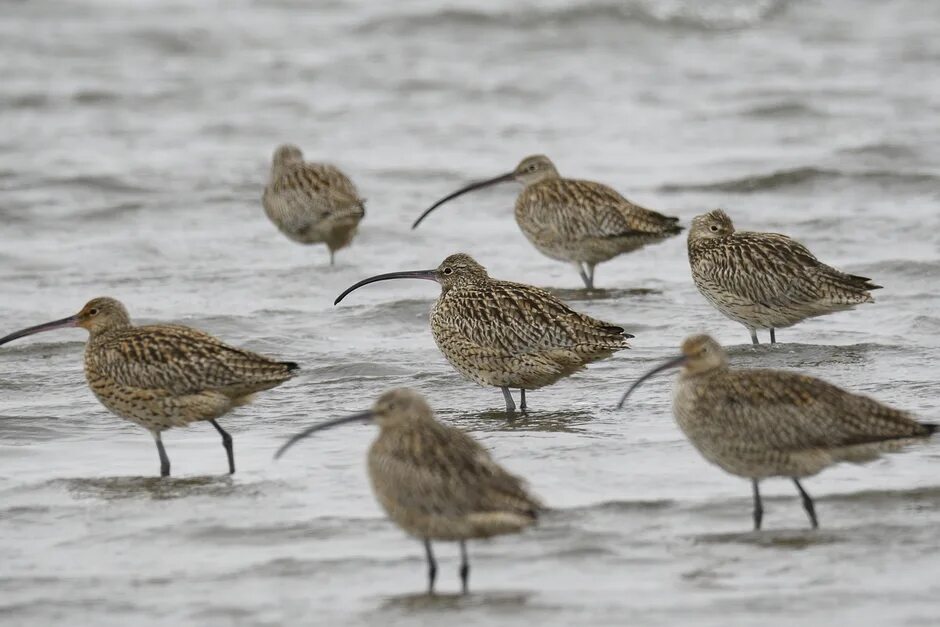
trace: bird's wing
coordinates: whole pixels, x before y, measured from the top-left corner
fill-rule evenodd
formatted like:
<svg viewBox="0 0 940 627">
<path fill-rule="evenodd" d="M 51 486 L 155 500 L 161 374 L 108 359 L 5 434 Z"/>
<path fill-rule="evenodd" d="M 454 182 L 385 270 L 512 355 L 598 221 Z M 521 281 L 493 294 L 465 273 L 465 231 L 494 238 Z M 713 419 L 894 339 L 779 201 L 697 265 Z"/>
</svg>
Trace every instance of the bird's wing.
<svg viewBox="0 0 940 627">
<path fill-rule="evenodd" d="M 293 225 L 294 230 L 300 231 L 322 220 L 340 215 L 363 213 L 363 201 L 359 197 L 354 185 L 342 172 L 333 166 L 325 164 L 306 164 L 291 169 L 266 187 L 263 198 L 266 210 L 273 214 L 277 214 L 284 223 Z"/>
<path fill-rule="evenodd" d="M 517 354 L 538 353 L 554 350 L 590 346 L 600 349 L 618 350 L 627 346 L 623 328 L 577 312 L 545 290 L 512 282 L 491 280 L 485 287 L 474 286 L 454 288 L 443 294 L 434 314 L 438 323 L 479 346 Z"/>
<path fill-rule="evenodd" d="M 609 238 L 630 236 L 675 234 L 681 231 L 677 218 L 668 217 L 632 203 L 612 188 L 595 182 L 572 179 L 552 179 L 527 187 L 519 196 L 518 202 L 533 223 L 552 230 L 565 239 L 574 240 L 586 238 Z"/>
<path fill-rule="evenodd" d="M 400 437 L 409 438 L 406 446 L 380 447 L 375 453 L 376 472 L 387 485 L 408 487 L 395 490 L 395 500 L 400 507 L 430 514 L 458 517 L 476 513 L 501 511 L 533 516 L 542 505 L 528 493 L 524 482 L 498 465 L 481 445 L 460 430 L 440 424 L 431 426 L 423 425 Z"/>
<path fill-rule="evenodd" d="M 836 448 L 927 435 L 928 431 L 908 414 L 889 407 L 867 397 L 850 393 L 822 380 L 800 374 L 773 370 L 731 370 L 720 385 L 704 386 L 700 407 L 713 414 L 707 421 L 724 437 L 750 440 L 767 446 L 775 450 L 796 451 L 824 448 Z"/>
<path fill-rule="evenodd" d="M 94 346 L 91 358 L 93 369 L 121 385 L 146 389 L 163 389 L 175 394 L 188 394 L 210 389 L 240 388 L 286 380 L 297 365 L 270 360 L 254 353 L 229 346 L 209 335 L 189 327 L 170 325 L 156 325 L 132 328 L 131 332 L 118 334 Z"/>
<path fill-rule="evenodd" d="M 797 305 L 816 302 L 819 298 L 820 278 L 831 271 L 837 272 L 819 261 L 805 246 L 786 236 L 772 233 L 739 232 L 728 238 L 712 243 L 706 240 L 689 251 L 695 274 L 704 279 L 722 285 L 723 289 L 731 290 L 740 296 L 769 307 Z"/>
<path fill-rule="evenodd" d="M 330 164 L 318 164 L 322 177 L 329 187 L 343 192 L 353 198 L 359 199 L 359 194 L 356 187 L 348 176 L 336 167 Z"/>
</svg>

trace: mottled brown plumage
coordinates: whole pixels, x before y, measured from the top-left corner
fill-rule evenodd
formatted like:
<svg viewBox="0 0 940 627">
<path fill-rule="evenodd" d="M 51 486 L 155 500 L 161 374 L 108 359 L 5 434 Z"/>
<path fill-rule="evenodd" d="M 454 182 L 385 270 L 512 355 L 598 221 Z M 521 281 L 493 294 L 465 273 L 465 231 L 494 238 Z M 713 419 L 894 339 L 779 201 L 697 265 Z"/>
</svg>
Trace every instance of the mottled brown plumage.
<svg viewBox="0 0 940 627">
<path fill-rule="evenodd" d="M 508 388 L 520 388 L 522 392 L 522 408 L 525 409 L 525 391 L 544 387 L 583 369 L 587 364 L 607 357 L 619 350 L 627 348 L 626 338 L 634 337 L 619 327 L 576 312 L 548 292 L 539 288 L 490 278 L 483 267 L 465 253 L 448 256 L 436 270 L 382 274 L 362 281 L 347 289 L 336 299 L 337 303 L 354 289 L 374 281 L 396 278 L 419 278 L 437 281 L 441 286 L 441 295 L 431 311 L 430 324 L 433 337 L 444 356 L 464 376 L 482 385 L 502 388 L 508 411 L 514 411 L 515 405 Z"/>
<path fill-rule="evenodd" d="M 694 218 L 688 237 L 688 253 L 693 279 L 697 288 L 718 311 L 748 328 L 753 343 L 758 344 L 756 329 L 770 329 L 772 343 L 776 341 L 774 329 L 790 326 L 808 318 L 850 309 L 861 303 L 874 302 L 869 290 L 880 289 L 866 277 L 847 274 L 821 262 L 803 245 L 784 235 L 773 233 L 735 231 L 732 221 L 723 210 L 716 210 Z"/>
<path fill-rule="evenodd" d="M 516 181 L 524 185 L 515 203 L 515 218 L 522 232 L 539 251 L 550 258 L 575 264 L 587 288 L 594 288 L 594 269 L 597 264 L 682 232 L 677 218 L 669 217 L 636 205 L 608 186 L 592 181 L 562 178 L 551 161 L 541 154 L 524 158 L 513 172 L 464 187 L 440 200 L 422 214 L 414 224 L 413 229 L 432 211 L 447 201 L 470 191 L 505 181 Z"/>
<path fill-rule="evenodd" d="M 430 407 L 421 395 L 409 389 L 394 389 L 381 395 L 370 411 L 316 425 L 292 437 L 277 453 L 278 458 L 293 444 L 317 431 L 340 424 L 373 419 L 381 429 L 379 435 L 370 448 L 368 456 L 368 472 L 376 498 L 393 521 L 408 534 L 424 541 L 429 565 L 429 592 L 433 593 L 436 572 L 430 541 L 459 541 L 462 555 L 461 575 L 463 590 L 467 592 L 469 569 L 465 544 L 466 540 L 519 532 L 535 523 L 542 504 L 527 491 L 524 482 L 498 465 L 481 445 L 461 430 L 442 424 L 436 420 Z"/>
<path fill-rule="evenodd" d="M 773 477 L 792 477 L 801 495 L 813 527 L 817 526 L 813 503 L 800 484 L 798 479 L 814 475 L 829 466 L 841 462 L 862 463 L 876 459 L 882 453 L 896 451 L 906 445 L 928 438 L 938 427 L 933 424 L 917 422 L 910 414 L 891 408 L 868 397 L 851 393 L 819 379 L 791 372 L 765 369 L 731 369 L 723 348 L 708 335 L 689 337 L 682 345 L 682 355 L 645 374 L 628 391 L 621 402 L 641 383 L 657 372 L 682 365 L 673 396 L 673 410 L 679 427 L 705 458 L 730 473 L 752 480 L 755 502 L 754 519 L 756 528 L 760 528 L 762 513 L 758 484 L 760 480 Z"/>
<path fill-rule="evenodd" d="M 161 438 L 161 431 L 199 421 L 210 421 L 222 436 L 228 457 L 230 472 L 234 472 L 234 455 L 230 436 L 215 420 L 236 407 L 250 402 L 252 394 L 278 386 L 292 377 L 298 365 L 291 362 L 278 362 L 248 351 L 232 347 L 205 333 L 185 326 L 171 325 L 133 326 L 125 307 L 115 299 L 102 297 L 93 299 L 75 316 L 22 330 L 0 339 L 0 345 L 23 336 L 64 327 L 83 327 L 90 333 L 85 352 L 85 375 L 90 388 L 100 402 L 112 412 L 149 430 L 155 439 L 161 461 L 161 477 L 169 474 L 170 466 Z"/>
<path fill-rule="evenodd" d="M 269 218 L 288 238 L 303 244 L 324 243 L 329 247 L 331 265 L 333 264 L 335 251 L 349 245 L 364 214 L 364 203 L 350 179 L 333 165 L 304 162 L 300 149 L 292 145 L 281 145 L 274 154 L 270 183 L 265 188 L 262 200 L 265 211 Z"/>
</svg>

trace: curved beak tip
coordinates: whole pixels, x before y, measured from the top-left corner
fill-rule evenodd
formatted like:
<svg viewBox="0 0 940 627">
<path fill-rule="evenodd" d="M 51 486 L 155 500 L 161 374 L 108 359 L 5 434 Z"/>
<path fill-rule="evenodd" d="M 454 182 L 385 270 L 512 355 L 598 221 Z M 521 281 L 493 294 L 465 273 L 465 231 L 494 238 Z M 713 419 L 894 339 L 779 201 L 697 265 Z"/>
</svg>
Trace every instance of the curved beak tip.
<svg viewBox="0 0 940 627">
<path fill-rule="evenodd" d="M 644 374 L 629 387 L 623 395 L 617 405 L 617 409 L 621 409 L 632 392 L 648 379 L 660 372 L 675 367 L 682 365 L 687 359 L 685 355 L 680 355 L 650 370 Z"/>
</svg>

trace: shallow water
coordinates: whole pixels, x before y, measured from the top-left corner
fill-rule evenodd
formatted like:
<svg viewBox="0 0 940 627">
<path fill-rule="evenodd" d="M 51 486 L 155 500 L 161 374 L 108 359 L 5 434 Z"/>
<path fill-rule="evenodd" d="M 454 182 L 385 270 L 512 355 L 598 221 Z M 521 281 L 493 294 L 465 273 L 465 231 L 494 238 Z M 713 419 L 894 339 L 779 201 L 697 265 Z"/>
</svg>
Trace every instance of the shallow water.
<svg viewBox="0 0 940 627">
<path fill-rule="evenodd" d="M 124 301 L 138 321 L 165 320 L 198 326 L 239 345 L 303 363 L 302 375 L 223 420 L 235 437 L 238 474 L 224 477 L 225 454 L 211 425 L 198 425 L 164 435 L 176 477 L 159 482 L 156 452 L 147 433 L 106 413 L 90 395 L 81 372 L 82 331 L 66 331 L 17 342 L 0 350 L 0 622 L 12 624 L 375 624 L 586 624 L 703 625 L 803 624 L 932 625 L 940 608 L 940 484 L 937 445 L 923 446 L 864 467 L 840 466 L 806 482 L 824 527 L 813 534 L 788 482 L 766 482 L 766 533 L 751 533 L 748 483 L 708 466 L 682 438 L 669 415 L 670 378 L 657 378 L 635 394 L 627 411 L 612 410 L 624 387 L 692 332 L 707 330 L 728 346 L 735 365 L 800 369 L 938 420 L 940 229 L 940 83 L 940 3 L 899 1 L 617 2 L 429 2 L 256 2 L 57 2 L 6 3 L 0 19 L 0 267 L 2 332 L 71 314 L 92 296 L 109 294 Z M 825 261 L 884 284 L 876 304 L 779 331 L 780 346 L 750 348 L 745 330 L 711 310 L 690 282 L 682 237 L 599 266 L 597 291 L 585 294 L 573 269 L 542 257 L 522 238 L 511 216 L 511 185 L 454 201 L 412 232 L 408 226 L 429 203 L 470 179 L 499 174 L 533 151 L 551 155 L 563 174 L 606 181 L 637 202 L 689 219 L 720 205 L 744 228 L 783 231 L 801 239 Z M 363 462 L 373 429 L 358 425 L 321 434 L 275 464 L 271 455 L 284 438 L 305 424 L 365 408 L 383 389 L 411 385 L 427 395 L 443 420 L 469 429 L 554 508 L 531 533 L 471 544 L 473 595 L 459 598 L 456 547 L 438 547 L 440 598 L 426 598 L 422 550 L 383 518 L 368 489 Z M 499 392 L 462 381 L 436 351 L 425 320 L 437 286 L 405 281 L 367 286 L 333 308 L 332 299 L 346 286 L 377 271 L 434 267 L 446 253 L 471 252 L 495 276 L 549 287 L 584 311 L 627 327 L 635 347 L 530 397 L 531 414 L 508 422 Z M 265 220 L 259 200 L 273 146 L 288 140 L 347 169 L 369 201 L 361 235 L 330 269 L 325 250 L 292 245 Z"/>
</svg>

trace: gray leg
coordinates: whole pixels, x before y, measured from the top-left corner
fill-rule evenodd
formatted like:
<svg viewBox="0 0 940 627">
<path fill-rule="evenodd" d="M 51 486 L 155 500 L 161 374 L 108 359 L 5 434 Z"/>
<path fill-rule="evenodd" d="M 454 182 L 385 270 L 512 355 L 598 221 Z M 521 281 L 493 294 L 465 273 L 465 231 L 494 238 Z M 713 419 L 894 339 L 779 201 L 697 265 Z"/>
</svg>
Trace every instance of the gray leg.
<svg viewBox="0 0 940 627">
<path fill-rule="evenodd" d="M 753 345 L 759 345 L 759 341 L 757 336 L 757 332 L 755 328 L 751 328 L 749 329 L 751 340 Z"/>
<path fill-rule="evenodd" d="M 587 275 L 589 283 L 588 288 L 593 290 L 594 286 L 594 276 L 595 272 L 596 264 L 586 263 Z"/>
<path fill-rule="evenodd" d="M 335 251 L 331 249 L 330 250 L 330 265 L 331 267 L 335 265 Z"/>
<path fill-rule="evenodd" d="M 152 432 L 157 448 L 161 464 L 160 473 L 160 477 L 166 477 L 170 475 L 170 461 L 167 455 L 166 451 L 162 442 L 161 433 L 157 431 Z"/>
<path fill-rule="evenodd" d="M 461 540 L 460 545 L 461 559 L 460 574 L 462 585 L 462 590 L 463 594 L 467 594 L 469 590 L 468 586 L 469 574 L 470 569 L 469 564 L 466 547 L 465 540 Z"/>
<path fill-rule="evenodd" d="M 758 480 L 752 479 L 753 496 L 754 502 L 753 517 L 755 530 L 760 530 L 763 516 L 763 510 L 761 498 L 759 490 L 759 485 Z"/>
<path fill-rule="evenodd" d="M 506 411 L 509 413 L 515 413 L 516 407 L 510 391 L 508 387 L 501 387 L 502 392 L 505 400 L 506 406 Z"/>
<path fill-rule="evenodd" d="M 775 334 L 775 330 L 774 328 L 770 328 L 770 340 L 771 344 L 775 344 L 776 343 Z"/>
<path fill-rule="evenodd" d="M 221 435 L 223 445 L 226 451 L 230 474 L 234 474 L 235 470 L 233 444 L 233 440 L 229 433 L 224 430 L 218 423 L 216 420 L 210 420 L 210 422 Z"/>
<path fill-rule="evenodd" d="M 433 553 L 430 540 L 425 538 L 424 543 L 428 565 L 428 577 L 429 581 L 428 586 L 428 594 L 433 596 L 437 570 L 437 565 Z"/>
<path fill-rule="evenodd" d="M 521 388 L 520 389 L 521 395 L 521 399 L 520 408 L 524 413 L 527 408 L 526 399 L 526 390 Z"/>
<path fill-rule="evenodd" d="M 804 508 L 808 515 L 813 529 L 818 529 L 818 522 L 815 511 L 813 500 L 804 489 L 797 478 L 793 478 L 794 483 L 798 490 L 801 496 Z"/>
<path fill-rule="evenodd" d="M 587 273 L 584 267 L 580 262 L 576 262 L 575 265 L 584 284 L 587 289 L 592 289 L 592 282 Z"/>
</svg>

